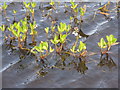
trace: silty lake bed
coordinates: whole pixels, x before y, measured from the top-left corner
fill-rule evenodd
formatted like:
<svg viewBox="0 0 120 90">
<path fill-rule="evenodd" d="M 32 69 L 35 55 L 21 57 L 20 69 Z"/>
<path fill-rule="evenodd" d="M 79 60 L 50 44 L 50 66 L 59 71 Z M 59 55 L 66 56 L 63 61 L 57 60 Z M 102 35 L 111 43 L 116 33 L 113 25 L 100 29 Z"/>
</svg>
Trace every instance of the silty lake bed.
<svg viewBox="0 0 120 90">
<path fill-rule="evenodd" d="M 2 71 L 2 78 L 3 76 L 2 84 L 3 88 L 55 88 L 118 88 L 118 45 L 113 46 L 110 52 L 112 52 L 110 55 L 116 65 L 115 67 L 109 68 L 107 66 L 103 67 L 99 67 L 97 66 L 100 62 L 100 54 L 95 55 L 87 57 L 86 58 L 87 62 L 86 65 L 88 69 L 88 70 L 85 71 L 85 74 L 82 74 L 79 72 L 74 68 L 66 67 L 68 66 L 64 67 L 63 66 L 64 70 L 59 68 L 47 69 L 44 71 L 48 73 L 43 77 L 36 74 L 40 69 L 40 68 L 36 66 L 38 65 L 35 60 L 35 57 L 29 55 L 24 59 L 20 60 L 19 56 L 20 52 L 16 50 L 12 52 L 11 51 L 10 49 L 6 47 L 5 43 L 3 42 L 4 43 L 0 43 L 2 51 L 2 70 L 0 70 L 1 73 Z M 84 17 L 85 20 L 82 27 L 83 28 L 83 32 L 87 35 L 89 35 L 89 37 L 82 37 L 80 40 L 85 42 L 87 45 L 87 50 L 93 52 L 99 52 L 99 48 L 97 44 L 98 41 L 99 43 L 100 38 L 104 37 L 107 35 L 113 34 L 117 39 L 118 37 L 118 22 L 117 13 L 111 13 L 110 16 L 111 20 L 106 20 L 104 16 L 101 14 L 97 14 L 93 22 L 92 19 L 94 14 L 93 10 L 95 10 L 99 7 L 99 3 L 90 3 L 85 3 L 79 3 L 79 6 L 83 6 L 85 4 L 87 5 L 87 12 Z M 43 16 L 47 14 L 52 9 L 47 9 L 50 7 L 48 3 L 37 3 L 37 7 L 35 10 L 35 20 L 37 23 L 37 28 L 38 34 L 37 41 L 40 42 L 41 40 L 44 41 L 47 39 L 45 37 L 46 35 L 43 28 L 48 27 L 52 24 L 49 18 L 43 17 Z M 10 3 L 7 9 L 7 17 L 9 18 L 9 22 L 6 22 L 4 18 L 2 19 L 2 23 L 8 25 L 14 21 L 12 10 L 17 10 L 16 21 L 20 21 L 19 20 L 24 18 L 25 16 L 25 10 L 22 6 L 22 2 L 13 2 L 15 3 Z M 64 3 L 60 3 L 62 4 L 56 6 L 57 10 L 53 12 L 52 17 L 53 19 L 57 19 L 57 23 L 58 25 L 61 21 L 62 22 L 69 24 L 70 23 L 69 18 L 70 15 L 72 15 L 71 12 L 67 12 L 66 16 L 65 10 Z M 51 63 L 50 65 L 54 65 L 54 60 L 59 60 L 60 58 L 59 56 L 51 55 L 52 56 L 48 56 L 48 60 L 52 62 Z M 75 40 L 75 36 L 70 34 L 69 39 L 73 41 L 71 42 L 66 46 L 70 48 Z M 67 57 L 66 63 L 75 58 L 72 57 Z M 115 3 L 111 3 L 111 7 L 114 8 L 116 4 Z M 41 10 L 40 8 L 39 10 L 39 5 L 41 5 L 42 4 Z M 68 7 L 71 4 L 67 3 Z M 0 37 L 1 40 L 3 40 L 3 37 Z M 42 10 L 46 10 L 43 13 Z M 23 55 L 25 54 L 24 52 Z"/>
</svg>

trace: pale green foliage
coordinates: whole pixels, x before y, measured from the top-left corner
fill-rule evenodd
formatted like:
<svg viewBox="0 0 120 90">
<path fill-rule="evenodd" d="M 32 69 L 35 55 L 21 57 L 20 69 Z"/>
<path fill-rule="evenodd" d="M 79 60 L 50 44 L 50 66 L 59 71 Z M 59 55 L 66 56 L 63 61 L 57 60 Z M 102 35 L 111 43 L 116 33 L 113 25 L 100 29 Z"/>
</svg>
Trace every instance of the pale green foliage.
<svg viewBox="0 0 120 90">
<path fill-rule="evenodd" d="M 75 53 L 76 51 L 75 50 L 76 46 L 74 44 L 70 50 L 71 52 Z"/>
<path fill-rule="evenodd" d="M 81 41 L 80 42 L 79 46 L 77 50 L 79 52 L 80 52 L 84 50 L 86 50 L 86 44 Z"/>
<path fill-rule="evenodd" d="M 35 3 L 37 2 L 31 2 L 32 9 L 33 8 L 35 8 L 37 4 Z"/>
<path fill-rule="evenodd" d="M 5 25 L 1 25 L 3 26 L 0 26 L 1 31 L 3 31 L 4 33 L 5 29 Z"/>
<path fill-rule="evenodd" d="M 5 1 L 4 4 L 2 6 L 3 9 L 6 10 L 8 6 Z"/>
<path fill-rule="evenodd" d="M 108 42 L 107 41 L 108 46 L 111 46 L 116 43 L 117 39 L 118 38 L 114 38 L 114 35 L 109 35 L 111 36 L 106 36 L 106 38 Z"/>
<path fill-rule="evenodd" d="M 80 7 L 80 15 L 83 16 L 84 16 L 84 15 L 86 12 L 86 5 L 82 6 L 84 7 Z"/>
<path fill-rule="evenodd" d="M 55 6 L 55 2 L 52 0 L 51 1 L 49 4 L 53 6 L 54 4 Z"/>
<path fill-rule="evenodd" d="M 36 35 L 37 33 L 36 29 L 35 31 L 36 26 L 36 22 L 34 20 L 33 25 L 31 22 L 30 25 L 31 31 L 30 35 Z"/>
<path fill-rule="evenodd" d="M 50 41 L 54 44 L 58 44 L 60 40 L 59 40 L 57 35 L 55 33 L 54 39 Z"/>
<path fill-rule="evenodd" d="M 70 32 L 68 31 L 72 28 L 71 27 L 70 25 L 66 25 L 66 23 L 62 23 L 62 21 L 58 27 L 58 32 L 60 33 L 65 32 L 63 31 Z"/>
<path fill-rule="evenodd" d="M 79 5 L 77 4 L 76 4 L 71 0 L 71 2 L 70 2 L 72 6 L 70 7 L 73 9 L 74 9 Z"/>
<path fill-rule="evenodd" d="M 66 34 L 62 35 L 61 33 L 60 38 L 60 43 L 65 43 L 67 35 Z"/>
<path fill-rule="evenodd" d="M 36 46 L 31 50 L 32 53 L 40 53 L 40 52 L 43 52 L 48 50 L 48 42 L 43 42 L 42 40 L 41 43 L 39 44 L 39 46 Z M 36 50 L 36 51 L 33 51 Z M 37 51 L 37 52 L 36 51 Z"/>
<path fill-rule="evenodd" d="M 45 31 L 48 35 L 49 29 L 49 27 L 46 27 L 45 30 Z"/>
<path fill-rule="evenodd" d="M 109 48 L 113 45 L 115 45 L 119 43 L 115 41 L 117 41 L 117 38 L 114 37 L 114 35 L 108 35 L 110 36 L 106 36 L 107 42 L 105 42 L 104 38 L 101 38 L 99 43 L 98 41 L 98 46 L 101 48 L 105 48 L 109 47 Z"/>
<path fill-rule="evenodd" d="M 107 47 L 107 43 L 105 41 L 103 37 L 102 39 L 101 37 L 100 42 L 98 42 L 98 46 L 101 48 L 106 48 Z"/>
</svg>

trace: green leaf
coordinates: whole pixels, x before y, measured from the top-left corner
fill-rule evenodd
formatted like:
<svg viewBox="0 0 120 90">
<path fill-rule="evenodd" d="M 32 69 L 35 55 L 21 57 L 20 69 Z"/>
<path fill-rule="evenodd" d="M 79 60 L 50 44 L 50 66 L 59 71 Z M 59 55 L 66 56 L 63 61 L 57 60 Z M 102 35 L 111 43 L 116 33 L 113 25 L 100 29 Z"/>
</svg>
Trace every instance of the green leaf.
<svg viewBox="0 0 120 90">
<path fill-rule="evenodd" d="M 50 52 L 51 54 L 54 50 L 54 48 L 53 50 L 51 46 L 50 48 Z"/>
<path fill-rule="evenodd" d="M 37 2 L 32 2 L 31 4 L 32 8 L 35 8 L 37 4 L 35 3 Z"/>
<path fill-rule="evenodd" d="M 60 35 L 60 43 L 64 43 L 66 39 L 67 35 L 65 33 L 64 35 Z"/>
<path fill-rule="evenodd" d="M 106 48 L 107 47 L 107 43 L 105 41 L 103 37 L 102 39 L 101 37 L 100 42 L 98 42 L 98 46 L 101 48 Z"/>
<path fill-rule="evenodd" d="M 108 42 L 108 46 L 110 46 L 114 44 L 115 42 L 116 44 L 117 38 L 114 38 L 114 35 L 110 34 L 112 35 L 106 36 L 106 38 Z"/>
<path fill-rule="evenodd" d="M 53 6 L 53 5 L 56 3 L 52 0 L 51 1 L 49 4 Z"/>
<path fill-rule="evenodd" d="M 3 26 L 0 26 L 1 31 L 5 31 L 5 25 L 1 25 Z"/>
<path fill-rule="evenodd" d="M 73 47 L 69 50 L 74 53 L 75 51 L 76 46 L 74 45 L 75 46 L 71 46 Z"/>
<path fill-rule="evenodd" d="M 14 30 L 12 30 L 12 32 L 17 38 L 18 36 L 18 35 L 16 31 Z"/>
<path fill-rule="evenodd" d="M 43 45 L 42 49 L 47 50 L 48 50 L 48 42 L 43 42 L 42 45 Z"/>
<path fill-rule="evenodd" d="M 81 41 L 80 40 L 79 49 L 76 51 L 81 52 L 82 50 L 86 50 L 86 44 Z"/>
<path fill-rule="evenodd" d="M 48 35 L 49 29 L 49 27 L 46 27 L 45 30 L 45 31 Z"/>
</svg>

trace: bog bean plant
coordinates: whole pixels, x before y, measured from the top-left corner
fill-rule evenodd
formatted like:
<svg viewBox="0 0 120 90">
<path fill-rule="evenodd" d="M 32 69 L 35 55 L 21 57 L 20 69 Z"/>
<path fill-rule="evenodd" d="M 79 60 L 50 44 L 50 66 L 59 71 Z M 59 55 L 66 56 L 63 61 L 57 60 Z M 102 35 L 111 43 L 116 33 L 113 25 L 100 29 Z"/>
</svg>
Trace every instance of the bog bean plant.
<svg viewBox="0 0 120 90">
<path fill-rule="evenodd" d="M 37 63 L 41 61 L 43 65 L 47 62 L 51 63 L 51 60 L 49 60 L 49 56 L 50 57 L 56 56 L 55 64 L 51 66 L 49 64 L 47 68 L 55 68 L 64 69 L 60 67 L 66 66 L 66 62 L 68 61 L 70 62 L 67 66 L 71 65 L 72 64 L 77 71 L 82 73 L 83 75 L 87 69 L 88 70 L 86 57 L 90 57 L 92 55 L 88 54 L 92 51 L 87 50 L 88 46 L 86 43 L 86 41 L 82 41 L 81 38 L 85 37 L 89 37 L 90 36 L 83 33 L 84 29 L 82 27 L 82 23 L 86 22 L 85 21 L 85 16 L 88 11 L 87 10 L 87 5 L 85 5 L 79 6 L 79 4 L 72 1 L 70 1 L 70 5 L 69 7 L 66 3 L 64 6 L 65 6 L 65 13 L 69 16 L 70 22 L 68 23 L 61 22 L 57 22 L 57 20 L 52 17 L 52 13 L 56 11 L 57 10 L 55 1 L 50 0 L 52 1 L 48 4 L 53 7 L 49 9 L 55 9 L 51 11 L 50 10 L 51 14 L 50 14 L 45 17 L 42 17 L 51 20 L 51 26 L 43 27 L 45 28 L 40 29 L 41 25 L 36 21 L 35 15 L 35 11 L 37 7 L 37 3 L 35 2 L 23 2 L 22 6 L 25 10 L 24 18 L 23 18 L 19 20 L 17 19 L 17 15 L 20 12 L 16 10 L 12 10 L 13 15 L 14 19 L 13 23 L 3 24 L 0 27 L 0 29 L 3 33 L 4 38 L 5 42 L 4 43 L 11 46 L 9 47 L 13 50 L 18 50 L 22 53 L 21 51 L 29 51 L 29 54 L 35 56 L 36 58 Z M 112 35 L 106 35 L 106 38 L 101 38 L 99 42 L 98 41 L 98 46 L 100 50 L 100 56 L 101 54 L 99 66 L 104 66 L 105 64 L 109 66 L 108 63 L 113 62 L 112 57 L 109 56 L 111 48 L 115 45 L 119 44 L 119 42 L 117 42 L 117 38 L 115 38 L 115 36 L 111 34 Z M 110 1 L 108 3 L 104 5 L 99 7 L 95 12 L 97 14 L 101 14 L 105 16 L 107 18 L 110 13 L 107 11 L 111 11 L 106 7 L 110 5 Z M 3 11 L 4 15 L 2 16 L 7 17 L 7 10 L 8 6 L 5 2 L 2 6 Z M 45 34 L 44 40 L 42 40 L 40 36 L 41 34 Z M 70 37 L 74 38 L 75 40 L 73 43 L 70 39 Z M 73 58 L 73 60 L 67 60 L 68 56 Z M 62 63 L 61 66 L 57 66 L 58 63 Z M 113 8 L 112 12 L 117 9 Z M 67 12 L 71 13 L 71 15 L 68 15 Z M 94 15 L 93 19 L 94 20 L 95 19 L 95 15 Z M 42 69 L 44 68 L 45 70 L 45 66 L 43 66 Z M 68 7 L 70 11 L 67 11 Z M 42 11 L 38 14 L 43 13 Z M 60 58 L 58 61 L 58 57 Z M 60 2 L 59 5 L 61 4 Z M 107 57 L 102 57 L 105 56 Z"/>
</svg>

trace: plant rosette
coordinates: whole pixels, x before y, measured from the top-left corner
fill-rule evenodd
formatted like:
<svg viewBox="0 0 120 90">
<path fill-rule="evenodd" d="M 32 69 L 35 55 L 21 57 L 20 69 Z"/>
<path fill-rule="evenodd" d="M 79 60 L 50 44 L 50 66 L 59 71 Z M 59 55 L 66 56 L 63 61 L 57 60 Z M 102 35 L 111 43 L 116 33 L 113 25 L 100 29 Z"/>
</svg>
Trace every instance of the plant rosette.
<svg viewBox="0 0 120 90">
<path fill-rule="evenodd" d="M 109 53 L 109 52 L 111 48 L 111 46 L 119 44 L 119 42 L 117 42 L 117 38 L 113 37 L 115 36 L 111 34 L 112 35 L 106 36 L 107 42 L 103 39 L 105 38 L 101 38 L 100 41 L 99 43 L 98 41 L 98 45 L 100 48 L 101 53 L 104 54 Z"/>
</svg>

